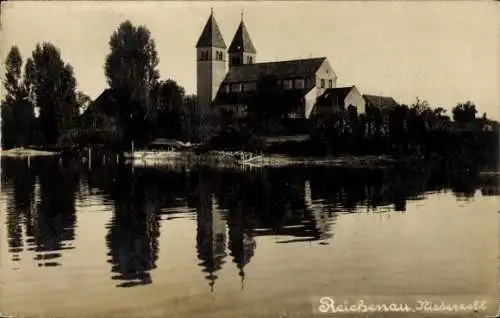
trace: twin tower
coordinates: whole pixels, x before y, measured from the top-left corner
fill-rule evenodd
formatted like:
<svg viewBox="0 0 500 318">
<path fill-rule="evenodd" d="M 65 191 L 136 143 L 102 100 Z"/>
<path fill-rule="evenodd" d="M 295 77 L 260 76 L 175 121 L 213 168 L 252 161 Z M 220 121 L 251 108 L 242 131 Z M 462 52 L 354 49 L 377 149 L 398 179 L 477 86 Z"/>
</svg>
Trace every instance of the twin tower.
<svg viewBox="0 0 500 318">
<path fill-rule="evenodd" d="M 198 112 L 205 113 L 209 109 L 210 105 L 215 98 L 220 86 L 226 75 L 227 71 L 226 61 L 229 61 L 229 69 L 247 64 L 254 64 L 256 57 L 256 51 L 243 21 L 243 17 L 226 54 L 226 45 L 215 18 L 212 10 L 207 22 L 196 45 L 197 57 L 197 86 Z"/>
</svg>

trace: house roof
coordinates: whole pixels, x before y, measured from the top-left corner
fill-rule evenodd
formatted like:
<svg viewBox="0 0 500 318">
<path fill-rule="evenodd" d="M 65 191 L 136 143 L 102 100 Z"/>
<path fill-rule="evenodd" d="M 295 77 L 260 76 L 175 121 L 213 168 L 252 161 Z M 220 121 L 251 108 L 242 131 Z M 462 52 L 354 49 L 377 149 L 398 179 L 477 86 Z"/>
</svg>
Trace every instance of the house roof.
<svg viewBox="0 0 500 318">
<path fill-rule="evenodd" d="M 228 49 L 228 53 L 237 53 L 241 52 L 252 53 L 256 53 L 256 50 L 251 40 L 248 32 L 243 20 L 242 20 Z"/>
<path fill-rule="evenodd" d="M 93 113 L 99 112 L 108 115 L 113 115 L 117 114 L 119 105 L 123 105 L 130 102 L 131 94 L 130 90 L 126 89 L 114 89 L 108 88 L 103 91 L 89 106 L 82 115 L 87 116 Z"/>
<path fill-rule="evenodd" d="M 375 107 L 382 110 L 383 109 L 388 109 L 397 107 L 399 104 L 391 97 L 382 96 L 370 95 L 363 95 L 363 97 L 369 106 Z"/>
<path fill-rule="evenodd" d="M 332 88 L 326 89 L 322 95 L 318 98 L 318 104 L 326 104 L 330 105 L 332 104 L 339 105 L 343 105 L 344 101 L 347 96 L 355 86 L 350 86 L 348 87 L 344 87 Z"/>
<path fill-rule="evenodd" d="M 196 48 L 205 47 L 216 47 L 226 49 L 226 45 L 223 39 L 222 35 L 220 31 L 217 23 L 214 17 L 213 13 L 211 13 L 207 21 L 198 41 L 197 40 Z"/>
<path fill-rule="evenodd" d="M 283 61 L 262 63 L 248 64 L 238 66 L 234 66 L 230 68 L 223 82 L 224 83 L 252 82 L 258 80 L 260 76 L 270 74 L 275 75 L 278 79 L 291 78 L 302 76 L 309 76 L 315 74 L 319 68 L 326 59 L 326 57 L 321 57 L 319 58 L 314 58 Z"/>
</svg>

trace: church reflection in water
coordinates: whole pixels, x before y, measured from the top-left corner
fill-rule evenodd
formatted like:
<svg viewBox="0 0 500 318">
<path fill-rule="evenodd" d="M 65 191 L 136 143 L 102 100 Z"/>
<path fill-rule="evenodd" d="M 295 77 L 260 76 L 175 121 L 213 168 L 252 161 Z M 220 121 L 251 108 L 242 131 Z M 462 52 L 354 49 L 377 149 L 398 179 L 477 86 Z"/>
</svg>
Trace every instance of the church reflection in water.
<svg viewBox="0 0 500 318">
<path fill-rule="evenodd" d="M 239 170 L 216 170 L 204 167 L 139 168 L 123 165 L 103 166 L 95 165 L 89 169 L 76 162 L 47 159 L 26 161 L 2 159 L 2 190 L 6 193 L 7 213 L 6 224 L 9 252 L 15 263 L 24 255 L 33 255 L 38 266 L 58 266 L 63 262 L 65 250 L 79 246 L 74 234 L 77 221 L 75 199 L 84 200 L 97 190 L 107 198 L 113 214 L 106 227 L 106 242 L 112 275 L 117 287 L 129 287 L 154 283 L 151 273 L 157 265 L 161 224 L 169 220 L 161 217 L 169 210 L 187 210 L 176 217 L 192 218 L 194 213 L 196 224 L 196 256 L 201 270 L 211 290 L 215 289 L 217 279 L 222 268 L 231 265 L 236 267 L 243 289 L 247 266 L 256 252 L 258 236 L 275 236 L 277 244 L 310 241 L 326 244 L 334 242 L 334 226 L 339 213 L 374 211 L 406 211 L 406 201 L 420 199 L 428 193 L 450 188 L 458 198 L 471 198 L 479 188 L 483 195 L 499 195 L 499 189 L 496 177 L 480 177 L 476 174 L 466 175 L 455 175 L 438 171 L 412 169 L 393 171 L 372 170 L 360 171 L 325 168 L 306 169 L 302 168 Z"/>
</svg>

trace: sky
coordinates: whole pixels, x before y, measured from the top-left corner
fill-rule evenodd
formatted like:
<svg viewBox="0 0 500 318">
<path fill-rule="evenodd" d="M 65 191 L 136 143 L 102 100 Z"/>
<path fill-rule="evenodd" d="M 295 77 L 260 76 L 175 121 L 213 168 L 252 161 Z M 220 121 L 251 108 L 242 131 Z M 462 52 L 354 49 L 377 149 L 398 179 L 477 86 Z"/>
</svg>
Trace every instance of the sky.
<svg viewBox="0 0 500 318">
<path fill-rule="evenodd" d="M 356 85 L 362 93 L 391 96 L 401 103 L 412 104 L 418 97 L 429 102 L 432 107 L 443 107 L 449 110 L 459 102 L 473 101 L 480 113 L 486 112 L 489 118 L 500 119 L 500 26 L 499 22 L 500 2 L 488 1 L 319 1 L 302 2 L 298 1 L 207 2 L 203 1 L 181 2 L 151 1 L 101 2 L 68 1 L 44 2 L 13 1 L 2 4 L 0 49 L 2 64 L 1 75 L 4 76 L 3 62 L 10 47 L 17 44 L 24 58 L 29 57 L 37 42 L 51 42 L 58 47 L 64 60 L 73 66 L 79 89 L 95 99 L 107 86 L 103 68 L 105 57 L 109 52 L 109 38 L 122 21 L 129 19 L 136 25 L 146 25 L 155 41 L 160 60 L 159 68 L 162 79 L 174 79 L 190 93 L 196 93 L 196 68 L 195 45 L 213 6 L 215 17 L 228 47 L 238 26 L 243 10 L 245 23 L 257 50 L 257 62 L 326 56 L 338 77 L 339 86 Z"/>
</svg>

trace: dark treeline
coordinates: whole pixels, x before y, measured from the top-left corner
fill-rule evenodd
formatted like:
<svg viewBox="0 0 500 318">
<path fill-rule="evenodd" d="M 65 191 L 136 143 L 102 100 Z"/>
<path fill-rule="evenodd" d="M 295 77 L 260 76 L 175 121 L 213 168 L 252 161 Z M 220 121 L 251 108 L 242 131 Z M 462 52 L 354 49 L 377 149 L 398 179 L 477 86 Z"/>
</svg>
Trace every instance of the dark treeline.
<svg viewBox="0 0 500 318">
<path fill-rule="evenodd" d="M 220 130 L 217 137 L 213 139 L 213 146 L 220 148 L 245 148 L 251 150 L 256 149 L 269 152 L 279 152 L 295 155 L 328 155 L 351 154 L 355 155 L 380 154 L 403 156 L 413 155 L 423 158 L 440 160 L 456 168 L 469 167 L 473 165 L 487 165 L 496 167 L 498 162 L 500 129 L 499 122 L 488 119 L 485 113 L 480 117 L 476 117 L 477 111 L 476 106 L 473 102 L 460 103 L 455 106 L 450 117 L 442 107 L 433 108 L 426 101 L 418 100 L 412 105 L 400 105 L 389 108 L 378 108 L 367 105 L 365 113 L 358 114 L 355 107 L 333 107 L 327 112 L 313 112 L 310 120 L 290 120 L 286 115 L 293 111 L 289 106 L 297 102 L 284 100 L 284 90 L 276 85 L 274 79 L 264 75 L 259 81 L 257 89 L 249 99 L 248 117 L 240 118 L 230 111 L 222 112 Z M 310 140 L 302 143 L 296 142 L 282 143 L 277 146 L 266 147 L 264 139 L 258 137 L 269 135 L 292 135 L 294 134 L 310 134 Z"/>
<path fill-rule="evenodd" d="M 468 166 L 474 163 L 495 165 L 498 160 L 498 147 L 499 127 L 498 122 L 488 120 L 485 113 L 482 118 L 475 118 L 476 109 L 473 103 L 458 104 L 453 110 L 453 122 L 442 107 L 433 109 L 424 101 L 417 100 L 412 106 L 400 105 L 388 110 L 382 110 L 372 107 L 367 107 L 366 113 L 358 115 L 353 109 L 341 110 L 334 113 L 313 118 L 312 141 L 321 146 L 320 150 L 327 153 L 380 154 L 407 155 L 414 154 L 427 158 L 436 157 L 454 165 L 463 165 Z"/>
<path fill-rule="evenodd" d="M 159 60 L 154 41 L 148 29 L 143 26 L 136 27 L 129 21 L 124 21 L 111 36 L 109 42 L 110 51 L 104 62 L 104 73 L 113 98 L 120 92 L 126 92 L 127 98 L 113 112 L 114 118 L 110 117 L 106 107 L 95 112 L 92 106 L 94 102 L 84 93 L 77 90 L 77 82 L 71 65 L 63 60 L 60 50 L 52 43 L 44 42 L 37 45 L 25 62 L 17 46 L 11 48 L 5 60 L 6 72 L 3 84 L 6 90 L 5 98 L 1 102 L 2 128 L 2 148 L 6 149 L 18 147 L 50 147 L 58 149 L 75 144 L 107 143 L 117 147 L 124 144 L 129 146 L 131 139 L 141 143 L 156 137 L 176 138 L 190 140 L 195 138 L 200 119 L 194 116 L 196 97 L 192 95 L 186 95 L 184 88 L 172 79 L 161 80 L 158 68 Z"/>
<path fill-rule="evenodd" d="M 24 249 L 36 251 L 35 260 L 42 266 L 57 266 L 63 261 L 61 250 L 74 247 L 76 220 L 76 200 L 91 200 L 97 195 L 113 213 L 105 235 L 112 279 L 117 280 L 117 286 L 126 287 L 152 283 L 150 272 L 155 269 L 158 256 L 161 221 L 184 214 L 188 218 L 195 218 L 197 223 L 196 256 L 209 284 L 213 287 L 219 269 L 229 263 L 237 267 L 243 280 L 245 274 L 244 269 L 256 251 L 255 237 L 265 235 L 287 236 L 280 243 L 299 241 L 321 241 L 334 237 L 334 225 L 339 212 L 360 212 L 383 209 L 405 211 L 408 200 L 421 198 L 429 191 L 452 190 L 458 198 L 472 197 L 479 188 L 484 195 L 499 195 L 497 179 L 481 177 L 475 172 L 468 174 L 455 174 L 439 167 L 411 168 L 391 170 L 357 170 L 321 168 L 294 170 L 298 168 L 241 171 L 231 170 L 215 170 L 203 167 L 167 169 L 134 168 L 124 165 L 101 165 L 98 161 L 89 169 L 75 161 L 51 159 L 30 160 L 2 159 L 2 187 L 7 193 L 7 213 L 8 245 L 14 261 L 22 258 Z"/>
</svg>

